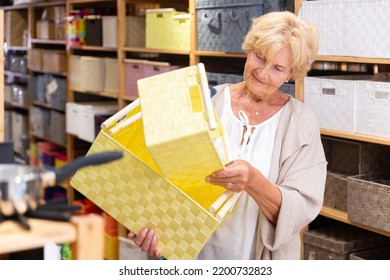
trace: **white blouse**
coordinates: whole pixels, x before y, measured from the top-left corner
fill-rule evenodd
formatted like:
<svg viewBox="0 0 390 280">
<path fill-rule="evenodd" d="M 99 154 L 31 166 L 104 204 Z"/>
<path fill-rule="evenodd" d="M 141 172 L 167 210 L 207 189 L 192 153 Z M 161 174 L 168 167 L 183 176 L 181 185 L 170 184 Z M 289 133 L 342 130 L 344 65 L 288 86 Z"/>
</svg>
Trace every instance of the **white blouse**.
<svg viewBox="0 0 390 280">
<path fill-rule="evenodd" d="M 275 135 L 282 109 L 269 119 L 264 122 L 257 125 L 250 125 L 247 117 L 244 111 L 239 111 L 239 119 L 233 114 L 229 86 L 224 89 L 224 106 L 221 106 L 222 110 L 217 112 L 221 121 L 225 126 L 229 139 L 231 160 L 238 159 L 246 160 L 259 170 L 266 177 L 268 177 L 270 167 Z M 233 211 L 226 216 L 222 223 L 199 254 L 197 259 L 217 259 L 221 260 L 225 259 L 242 260 L 254 259 L 255 255 L 257 224 L 259 213 L 259 208 L 255 201 L 244 191 L 234 207 Z M 247 127 L 244 137 L 244 141 L 241 141 L 244 131 L 244 127 Z"/>
</svg>

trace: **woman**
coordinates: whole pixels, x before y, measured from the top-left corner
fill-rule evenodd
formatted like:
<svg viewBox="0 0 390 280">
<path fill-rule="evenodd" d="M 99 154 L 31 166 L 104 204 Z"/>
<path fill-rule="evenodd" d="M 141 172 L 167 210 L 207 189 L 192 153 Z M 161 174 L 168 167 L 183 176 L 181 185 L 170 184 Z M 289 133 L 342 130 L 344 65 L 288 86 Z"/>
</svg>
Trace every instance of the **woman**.
<svg viewBox="0 0 390 280">
<path fill-rule="evenodd" d="M 243 192 L 234 208 L 198 255 L 198 259 L 300 259 L 301 247 L 300 231 L 318 215 L 322 204 L 326 174 L 326 162 L 321 141 L 319 127 L 314 113 L 301 102 L 281 92 L 279 88 L 286 80 L 303 78 L 309 70 L 317 52 L 317 34 L 315 29 L 289 12 L 272 12 L 255 19 L 243 43 L 243 48 L 247 55 L 242 83 L 217 86 L 213 101 L 216 111 L 225 127 L 229 137 L 233 161 L 228 164 L 224 170 L 216 171 L 205 179 L 210 183 L 219 185 L 236 192 Z M 151 256 L 160 257 L 161 253 L 157 249 L 158 239 L 152 230 L 144 229 L 136 236 L 129 232 L 130 238 Z"/>
</svg>

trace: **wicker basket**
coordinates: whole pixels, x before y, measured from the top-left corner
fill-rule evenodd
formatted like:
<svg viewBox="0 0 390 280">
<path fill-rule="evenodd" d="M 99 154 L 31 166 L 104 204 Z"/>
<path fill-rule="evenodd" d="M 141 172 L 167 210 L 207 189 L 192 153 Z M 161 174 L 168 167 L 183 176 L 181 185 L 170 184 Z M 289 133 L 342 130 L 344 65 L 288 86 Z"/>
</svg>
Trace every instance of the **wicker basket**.
<svg viewBox="0 0 390 280">
<path fill-rule="evenodd" d="M 348 177 L 348 209 L 347 211 L 349 220 L 358 223 L 388 232 L 390 232 L 390 173 L 386 172 L 381 173 L 377 173 L 362 175 Z"/>
<path fill-rule="evenodd" d="M 102 166 L 80 169 L 72 179 L 71 185 L 127 228 L 137 233 L 145 226 L 154 228 L 159 237 L 159 249 L 167 259 L 194 259 L 224 218 L 218 220 L 217 213 L 210 213 L 209 209 L 219 197 L 225 193 L 223 188 L 207 184 L 203 179 L 213 170 L 222 169 L 228 156 L 224 159 L 217 153 L 213 141 L 222 140 L 223 131 L 216 119 L 215 128 L 210 124 L 216 116 L 208 110 L 209 101 L 203 99 L 208 95 L 202 92 L 208 87 L 205 71 L 199 72 L 196 65 L 162 74 L 139 81 L 140 95 L 140 107 L 136 101 L 110 118 L 103 124 L 104 128 L 93 142 L 89 154 L 105 150 L 124 150 L 124 158 Z M 187 168 L 190 164 L 192 168 L 190 177 Z M 192 146 L 195 139 L 197 144 Z M 204 166 L 209 167 L 205 171 Z"/>
<path fill-rule="evenodd" d="M 357 252 L 350 254 L 350 260 L 390 260 L 390 246 L 384 246 L 386 247 L 382 247 L 369 250 L 365 250 L 358 252 Z"/>
<path fill-rule="evenodd" d="M 105 72 L 105 65 L 104 58 L 96 57 L 85 56 L 81 56 L 80 61 L 80 72 L 81 78 L 80 76 L 81 89 L 89 92 L 100 93 L 104 90 Z"/>
<path fill-rule="evenodd" d="M 146 9 L 146 48 L 167 49 L 189 51 L 190 49 L 190 14 L 176 11 L 172 8 L 165 9 Z"/>
<path fill-rule="evenodd" d="M 113 58 L 104 58 L 105 67 L 104 76 L 105 77 L 104 84 L 104 95 L 114 96 L 114 97 L 118 96 L 118 91 L 119 91 L 118 87 L 119 83 L 118 76 L 118 60 Z"/>
<path fill-rule="evenodd" d="M 345 260 L 349 259 L 350 254 L 356 252 L 367 249 L 376 248 L 389 243 L 389 239 L 385 236 L 355 227 L 346 224 L 338 223 L 337 224 L 310 230 L 304 233 L 304 259 L 327 260 Z"/>
</svg>

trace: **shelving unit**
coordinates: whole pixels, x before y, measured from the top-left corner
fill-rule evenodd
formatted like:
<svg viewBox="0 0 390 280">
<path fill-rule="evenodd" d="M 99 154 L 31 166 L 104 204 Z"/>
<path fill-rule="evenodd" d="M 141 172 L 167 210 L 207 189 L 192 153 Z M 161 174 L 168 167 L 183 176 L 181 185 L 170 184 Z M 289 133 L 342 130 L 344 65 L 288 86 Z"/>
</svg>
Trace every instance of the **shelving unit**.
<svg viewBox="0 0 390 280">
<path fill-rule="evenodd" d="M 380 72 L 381 68 L 386 68 L 390 63 L 390 58 L 384 58 L 357 57 L 351 56 L 338 56 L 318 55 L 315 61 L 328 62 L 333 62 L 345 64 L 352 63 L 361 63 L 370 65 L 375 73 Z M 376 144 L 381 145 L 390 146 L 390 137 L 380 137 L 356 133 L 352 133 L 328 129 L 321 129 L 321 135 L 333 137 L 340 139 L 352 140 Z M 367 226 L 353 222 L 348 219 L 348 212 L 325 206 L 323 206 L 321 210 L 320 215 L 343 223 L 348 224 L 374 232 L 387 236 L 390 236 L 390 232 Z M 304 102 L 304 80 L 299 80 L 295 82 L 296 90 L 296 97 Z M 298 12 L 304 0 L 295 0 L 296 13 Z"/>
</svg>

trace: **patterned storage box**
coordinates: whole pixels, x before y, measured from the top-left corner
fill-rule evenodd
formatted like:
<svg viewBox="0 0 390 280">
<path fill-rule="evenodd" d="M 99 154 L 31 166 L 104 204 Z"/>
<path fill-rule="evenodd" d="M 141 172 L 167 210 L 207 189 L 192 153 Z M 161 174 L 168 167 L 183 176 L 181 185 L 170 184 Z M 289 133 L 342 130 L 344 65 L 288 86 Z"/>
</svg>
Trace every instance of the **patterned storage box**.
<svg viewBox="0 0 390 280">
<path fill-rule="evenodd" d="M 208 97 L 206 73 L 200 64 L 139 80 L 140 100 L 132 103 L 104 123 L 102 130 L 92 145 L 89 154 L 105 150 L 124 150 L 124 158 L 100 167 L 80 169 L 72 179 L 71 185 L 95 203 L 106 212 L 127 228 L 137 233 L 145 226 L 154 228 L 159 237 L 159 249 L 167 259 L 194 259 L 222 220 L 216 216 L 224 209 L 230 209 L 232 206 L 226 202 L 217 213 L 211 214 L 208 209 L 222 194 L 226 194 L 223 188 L 210 185 L 203 180 L 213 170 L 221 169 L 227 159 L 227 152 L 224 159 L 216 152 L 215 142 L 221 141 L 223 147 L 223 131 L 214 112 L 208 110 L 211 101 Z M 188 167 L 195 176 L 188 176 Z M 118 118 L 123 121 L 117 123 Z M 205 171 L 202 166 L 207 166 Z"/>
<path fill-rule="evenodd" d="M 347 211 L 349 220 L 358 223 L 388 232 L 390 232 L 390 174 L 387 172 L 382 172 L 348 177 L 348 209 Z"/>
<path fill-rule="evenodd" d="M 338 224 L 323 227 L 307 231 L 304 234 L 304 259 L 317 260 L 345 260 L 349 259 L 350 254 L 356 252 L 367 249 L 377 248 L 385 244 L 389 244 L 390 240 L 388 237 L 352 226 L 346 224 L 336 223 Z"/>
<path fill-rule="evenodd" d="M 168 8 L 164 9 L 146 9 L 146 47 L 148 48 L 177 50 L 190 51 L 190 14 L 183 12 L 178 12 L 172 8 Z"/>
<path fill-rule="evenodd" d="M 362 79 L 373 79 L 369 76 L 358 75 L 354 76 L 338 76 L 316 77 L 305 77 L 304 82 L 304 99 L 306 104 L 314 110 L 320 122 L 321 128 L 343 131 L 352 133 L 356 133 L 356 110 L 355 112 L 357 85 L 355 80 Z"/>
<path fill-rule="evenodd" d="M 11 103 L 16 106 L 19 106 L 23 108 L 28 108 L 29 104 L 29 95 L 26 86 L 19 85 L 17 84 L 13 84 L 12 87 L 12 98 Z"/>
<path fill-rule="evenodd" d="M 209 0 L 202 0 L 200 1 L 196 1 L 198 36 L 198 50 L 216 51 L 220 51 L 236 53 L 243 53 L 241 46 L 244 38 L 252 22 L 252 18 L 260 16 L 264 13 L 264 0 L 253 0 L 244 2 L 236 0 L 221 0 L 217 1 Z"/>
<path fill-rule="evenodd" d="M 84 56 L 80 56 L 80 66 L 81 64 L 80 71 L 81 72 L 80 83 L 81 89 L 88 92 L 100 93 L 104 91 L 105 71 L 105 65 L 104 58 L 98 57 Z"/>
<path fill-rule="evenodd" d="M 358 133 L 375 136 L 390 138 L 390 82 L 371 81 L 359 81 L 357 87 L 358 94 L 356 96 L 356 132 Z"/>
<path fill-rule="evenodd" d="M 138 92 L 137 81 L 140 79 L 167 72 L 178 68 L 178 66 L 173 66 L 166 62 L 157 62 L 144 60 L 126 59 L 125 62 L 125 96 L 134 99 L 138 98 Z"/>
<path fill-rule="evenodd" d="M 386 28 L 390 14 L 390 2 L 386 0 L 375 0 L 371 1 L 359 0 L 346 1 L 330 0 L 325 1 L 302 1 L 302 6 L 300 10 L 300 15 L 303 19 L 313 23 L 321 34 L 319 44 L 319 55 L 350 56 L 380 58 L 390 58 L 390 50 L 388 46 L 390 42 L 390 29 Z"/>
</svg>

